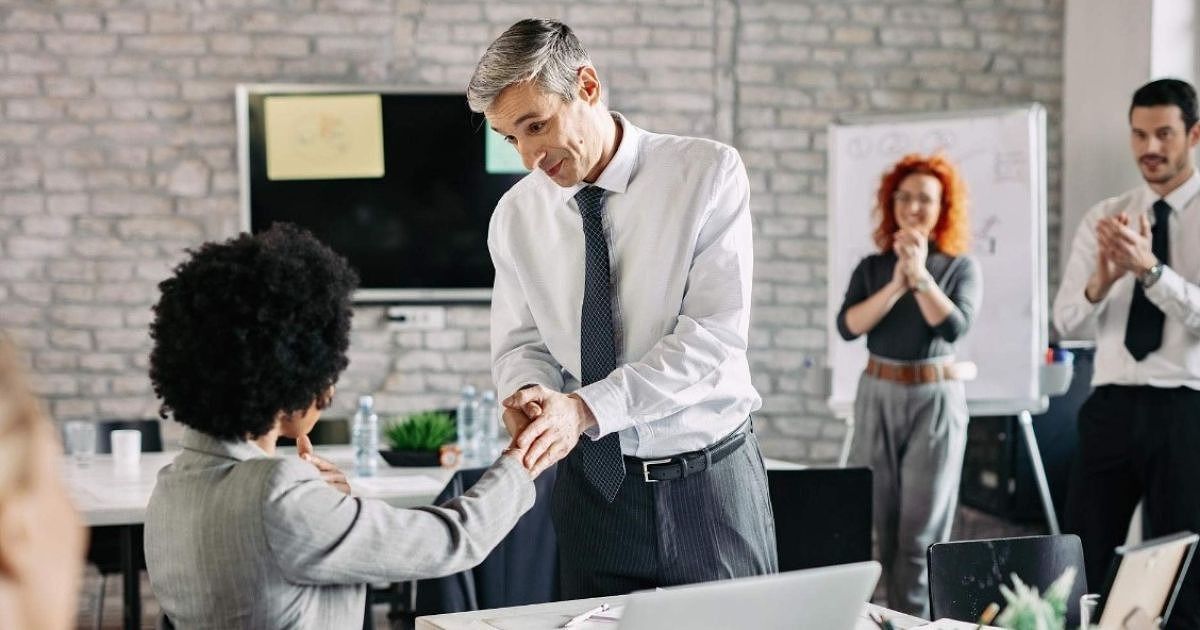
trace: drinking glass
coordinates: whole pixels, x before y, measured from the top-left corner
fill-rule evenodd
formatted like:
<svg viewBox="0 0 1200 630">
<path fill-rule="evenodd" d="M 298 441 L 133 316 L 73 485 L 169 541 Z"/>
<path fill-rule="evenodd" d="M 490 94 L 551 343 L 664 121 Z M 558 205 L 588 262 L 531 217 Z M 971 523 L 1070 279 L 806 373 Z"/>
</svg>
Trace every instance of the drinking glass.
<svg viewBox="0 0 1200 630">
<path fill-rule="evenodd" d="M 64 428 L 66 439 L 66 447 L 69 453 L 78 465 L 85 466 L 89 464 L 96 451 L 96 429 L 93 422 L 82 420 L 67 421 Z"/>
<path fill-rule="evenodd" d="M 1080 595 L 1080 630 L 1087 630 L 1098 624 L 1099 620 L 1097 614 L 1099 594 L 1091 593 Z"/>
</svg>

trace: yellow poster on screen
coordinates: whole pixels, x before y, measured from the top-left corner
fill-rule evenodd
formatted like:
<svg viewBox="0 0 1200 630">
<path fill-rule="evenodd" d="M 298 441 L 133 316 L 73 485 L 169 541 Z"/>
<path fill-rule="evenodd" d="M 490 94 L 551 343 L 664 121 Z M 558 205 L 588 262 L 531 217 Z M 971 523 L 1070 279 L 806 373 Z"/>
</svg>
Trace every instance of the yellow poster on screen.
<svg viewBox="0 0 1200 630">
<path fill-rule="evenodd" d="M 264 98 L 264 126 L 268 180 L 348 179 L 382 177 L 384 172 L 383 133 L 381 99 L 379 94 L 340 94 L 336 95 L 304 95 L 268 96 Z"/>
</svg>

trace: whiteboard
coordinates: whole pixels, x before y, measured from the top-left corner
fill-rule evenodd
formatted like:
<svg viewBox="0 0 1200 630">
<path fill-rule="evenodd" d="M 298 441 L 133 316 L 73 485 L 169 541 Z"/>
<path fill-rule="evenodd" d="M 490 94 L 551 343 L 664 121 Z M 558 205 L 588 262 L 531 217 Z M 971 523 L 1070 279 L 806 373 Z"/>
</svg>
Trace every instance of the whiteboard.
<svg viewBox="0 0 1200 630">
<path fill-rule="evenodd" d="M 829 404 L 836 415 L 845 416 L 852 410 L 857 383 L 868 357 L 864 336 L 850 343 L 841 339 L 835 323 L 852 272 L 862 258 L 877 251 L 872 239 L 874 198 L 883 173 L 906 153 L 942 151 L 956 163 L 968 187 L 972 238 L 968 254 L 980 263 L 983 279 L 983 300 L 970 331 L 957 344 L 957 359 L 976 362 L 979 376 L 965 385 L 971 414 L 1006 414 L 1045 409 L 1046 401 L 1039 390 L 1039 371 L 1047 345 L 1046 172 L 1045 109 L 1036 104 L 1016 108 L 923 115 L 845 119 L 830 126 L 828 137 L 828 269 L 829 291 L 827 326 L 831 386 Z"/>
</svg>

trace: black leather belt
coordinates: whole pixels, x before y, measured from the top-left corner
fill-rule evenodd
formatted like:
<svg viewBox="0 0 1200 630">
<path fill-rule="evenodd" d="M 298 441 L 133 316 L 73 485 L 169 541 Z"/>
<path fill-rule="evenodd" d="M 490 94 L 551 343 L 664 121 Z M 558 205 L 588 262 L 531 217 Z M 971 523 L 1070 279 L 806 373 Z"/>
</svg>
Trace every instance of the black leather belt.
<svg viewBox="0 0 1200 630">
<path fill-rule="evenodd" d="M 641 477 L 644 481 L 649 483 L 679 479 L 704 471 L 712 465 L 722 460 L 740 448 L 745 442 L 750 423 L 748 421 L 733 432 L 712 445 L 700 450 L 680 454 L 667 458 L 645 460 L 630 456 L 625 456 L 627 474 Z"/>
</svg>

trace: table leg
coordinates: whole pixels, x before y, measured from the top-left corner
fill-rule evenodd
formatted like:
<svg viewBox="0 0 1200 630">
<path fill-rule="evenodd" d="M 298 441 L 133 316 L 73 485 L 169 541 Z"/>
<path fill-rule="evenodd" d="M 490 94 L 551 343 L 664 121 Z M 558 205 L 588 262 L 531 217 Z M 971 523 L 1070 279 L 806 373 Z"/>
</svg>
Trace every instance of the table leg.
<svg viewBox="0 0 1200 630">
<path fill-rule="evenodd" d="M 141 623 L 140 580 L 140 571 L 137 561 L 137 551 L 135 547 L 134 532 L 135 526 L 128 525 L 121 527 L 121 560 L 123 580 L 124 616 L 124 630 L 139 630 Z"/>
<path fill-rule="evenodd" d="M 369 584 L 366 585 L 366 599 L 363 626 L 363 630 L 374 630 L 373 607 L 373 601 L 372 586 Z"/>
</svg>

